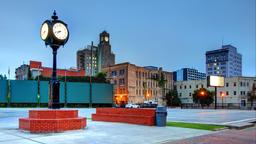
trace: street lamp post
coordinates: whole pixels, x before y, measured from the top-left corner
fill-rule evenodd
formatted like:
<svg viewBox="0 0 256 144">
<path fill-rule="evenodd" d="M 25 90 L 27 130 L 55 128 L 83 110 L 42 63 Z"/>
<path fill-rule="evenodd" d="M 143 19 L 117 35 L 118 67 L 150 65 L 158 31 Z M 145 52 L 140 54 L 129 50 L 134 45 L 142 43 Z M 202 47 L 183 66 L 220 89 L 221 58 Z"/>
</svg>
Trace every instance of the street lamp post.
<svg viewBox="0 0 256 144">
<path fill-rule="evenodd" d="M 59 88 L 60 84 L 58 80 L 57 79 L 57 74 L 56 70 L 57 64 L 57 51 L 60 46 L 64 46 L 68 40 L 69 36 L 69 32 L 67 26 L 67 24 L 60 20 L 58 20 L 58 17 L 55 11 L 54 12 L 52 17 L 52 20 L 48 20 L 44 21 L 41 27 L 41 31 L 40 34 L 42 39 L 45 43 L 46 47 L 48 45 L 52 48 L 53 58 L 53 63 L 52 76 L 50 82 L 50 92 L 49 97 L 48 108 L 53 109 L 58 109 L 60 108 L 59 97 Z"/>
<path fill-rule="evenodd" d="M 224 108 L 223 103 L 223 99 L 225 95 L 224 92 L 221 92 L 220 95 L 221 95 L 222 103 L 222 110 Z"/>
</svg>

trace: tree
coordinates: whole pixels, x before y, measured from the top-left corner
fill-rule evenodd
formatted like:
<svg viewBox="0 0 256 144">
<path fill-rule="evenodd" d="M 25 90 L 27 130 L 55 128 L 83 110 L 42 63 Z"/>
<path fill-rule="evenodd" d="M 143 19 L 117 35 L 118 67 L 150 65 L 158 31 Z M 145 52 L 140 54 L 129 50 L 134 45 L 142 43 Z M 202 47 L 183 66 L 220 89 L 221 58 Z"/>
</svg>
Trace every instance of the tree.
<svg viewBox="0 0 256 144">
<path fill-rule="evenodd" d="M 7 80 L 7 79 L 6 75 L 2 76 L 4 75 L 0 74 L 0 80 Z"/>
<path fill-rule="evenodd" d="M 169 91 L 166 95 L 167 105 L 170 106 L 180 106 L 181 102 L 181 100 L 179 99 L 177 90 L 173 90 Z"/>
<path fill-rule="evenodd" d="M 162 97 L 163 95 L 162 99 L 163 101 L 166 99 L 165 94 L 165 85 L 167 81 L 164 76 L 163 72 L 160 73 L 160 78 L 158 80 L 158 86 L 161 88 L 162 92 Z"/>
<path fill-rule="evenodd" d="M 204 88 L 200 88 L 200 89 L 194 91 L 193 96 L 193 102 L 197 104 L 200 104 L 202 108 L 205 106 L 206 106 L 210 107 L 208 106 L 213 103 L 214 99 L 214 92 L 211 92 Z"/>
<path fill-rule="evenodd" d="M 96 74 L 94 81 L 99 82 L 107 83 L 106 75 L 107 77 L 106 73 L 102 72 L 100 72 Z"/>
<path fill-rule="evenodd" d="M 65 76 L 67 77 L 63 76 L 58 76 L 58 80 L 61 81 L 65 82 L 66 79 L 66 82 L 90 82 L 90 77 L 88 76 Z M 99 83 L 108 83 L 110 82 L 106 80 L 106 73 L 103 73 L 102 72 L 98 73 L 96 76 L 92 76 L 91 78 L 92 82 Z M 45 77 L 41 75 L 40 74 L 39 79 L 42 81 L 50 81 L 51 79 L 51 77 Z"/>
</svg>

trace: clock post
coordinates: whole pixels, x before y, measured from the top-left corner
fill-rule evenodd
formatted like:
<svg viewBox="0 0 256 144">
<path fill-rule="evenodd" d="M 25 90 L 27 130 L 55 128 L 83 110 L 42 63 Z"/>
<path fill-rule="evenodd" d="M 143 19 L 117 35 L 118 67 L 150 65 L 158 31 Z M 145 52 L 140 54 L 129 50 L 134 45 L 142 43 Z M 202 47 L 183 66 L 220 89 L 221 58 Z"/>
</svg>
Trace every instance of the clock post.
<svg viewBox="0 0 256 144">
<path fill-rule="evenodd" d="M 62 132 L 67 130 L 71 130 L 82 129 L 86 127 L 86 117 L 78 117 L 78 110 L 55 110 L 60 108 L 59 95 L 59 88 L 60 84 L 57 78 L 57 74 L 56 70 L 57 64 L 57 51 L 60 46 L 64 46 L 68 40 L 69 36 L 69 32 L 66 25 L 63 21 L 59 20 L 57 16 L 55 10 L 52 17 L 52 20 L 47 20 L 42 24 L 41 28 L 40 35 L 46 46 L 48 45 L 52 48 L 53 56 L 53 63 L 52 76 L 50 82 L 49 105 L 48 104 L 49 110 L 29 110 L 29 118 L 19 118 L 19 129 L 32 132 L 33 133 L 43 133 Z"/>
<path fill-rule="evenodd" d="M 56 72 L 57 66 L 57 50 L 58 50 L 60 46 L 64 46 L 68 40 L 69 36 L 69 32 L 67 26 L 67 24 L 60 20 L 58 20 L 58 15 L 57 17 L 55 10 L 52 17 L 52 20 L 47 20 L 42 24 L 41 31 L 41 37 L 44 42 L 45 40 L 45 44 L 46 46 L 49 45 L 52 49 L 53 57 L 53 61 L 52 76 L 50 82 L 50 90 L 49 95 L 48 108 L 53 109 L 59 109 L 60 107 L 59 94 L 59 90 L 60 84 L 58 80 L 57 79 L 57 70 Z"/>
</svg>

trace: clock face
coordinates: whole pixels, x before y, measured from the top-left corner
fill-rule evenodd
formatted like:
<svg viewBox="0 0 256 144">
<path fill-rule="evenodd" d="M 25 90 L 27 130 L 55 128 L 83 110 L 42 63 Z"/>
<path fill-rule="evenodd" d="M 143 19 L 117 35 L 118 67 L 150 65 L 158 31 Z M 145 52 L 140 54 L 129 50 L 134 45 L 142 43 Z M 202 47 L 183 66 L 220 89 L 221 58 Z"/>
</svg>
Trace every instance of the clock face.
<svg viewBox="0 0 256 144">
<path fill-rule="evenodd" d="M 53 26 L 53 33 L 56 38 L 60 40 L 64 40 L 67 39 L 68 35 L 68 31 L 66 26 L 64 24 L 60 23 L 55 23 Z"/>
<path fill-rule="evenodd" d="M 44 23 L 41 28 L 41 30 L 40 34 L 42 39 L 45 40 L 48 36 L 49 31 L 49 27 L 47 23 Z"/>
<path fill-rule="evenodd" d="M 105 41 L 108 42 L 109 38 L 108 37 L 104 37 Z"/>
</svg>

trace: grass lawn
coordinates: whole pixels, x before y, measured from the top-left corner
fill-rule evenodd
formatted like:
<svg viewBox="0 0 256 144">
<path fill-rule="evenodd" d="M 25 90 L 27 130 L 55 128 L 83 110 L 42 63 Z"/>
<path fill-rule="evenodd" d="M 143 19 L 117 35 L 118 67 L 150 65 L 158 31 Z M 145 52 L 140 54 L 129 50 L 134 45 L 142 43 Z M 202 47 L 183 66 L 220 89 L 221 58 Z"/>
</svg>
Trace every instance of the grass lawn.
<svg viewBox="0 0 256 144">
<path fill-rule="evenodd" d="M 225 128 L 225 126 L 216 125 L 204 124 L 193 123 L 177 122 L 167 122 L 167 126 L 177 127 L 188 128 L 196 129 L 207 130 L 214 131 L 220 129 Z"/>
</svg>

